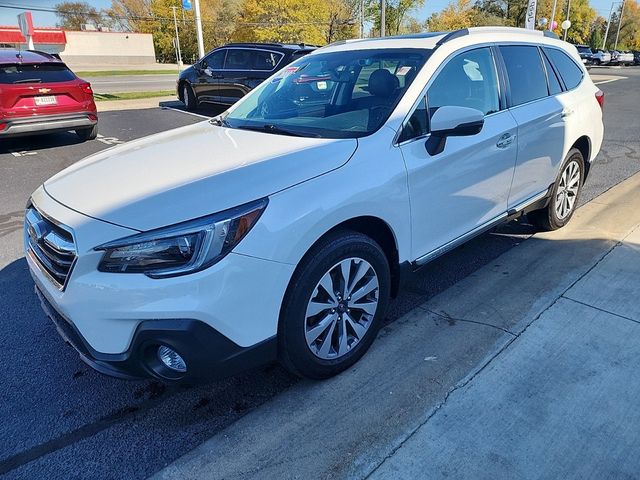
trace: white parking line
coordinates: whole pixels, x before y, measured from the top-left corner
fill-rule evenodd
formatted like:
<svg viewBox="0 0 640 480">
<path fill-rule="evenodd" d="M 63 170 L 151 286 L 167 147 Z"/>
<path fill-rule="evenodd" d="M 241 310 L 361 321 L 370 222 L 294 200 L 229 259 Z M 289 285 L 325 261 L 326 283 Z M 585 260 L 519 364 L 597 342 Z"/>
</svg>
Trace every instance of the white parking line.
<svg viewBox="0 0 640 480">
<path fill-rule="evenodd" d="M 102 135 L 98 134 L 96 140 L 107 145 L 113 145 L 126 143 L 124 141 L 120 140 L 115 137 L 106 137 Z"/>
<path fill-rule="evenodd" d="M 625 79 L 628 77 L 616 77 L 618 78 L 614 78 L 596 82 L 593 83 L 596 85 L 598 85 L 612 82 L 623 79 Z"/>
<path fill-rule="evenodd" d="M 34 155 L 37 155 L 38 152 L 36 151 L 29 151 L 25 150 L 19 151 L 10 150 L 10 152 L 13 156 L 18 157 Z"/>
<path fill-rule="evenodd" d="M 159 107 L 162 109 L 171 110 L 185 114 L 186 114 L 206 119 L 210 119 L 213 117 L 209 116 L 203 115 L 192 112 L 187 111 L 172 107 L 164 106 Z"/>
</svg>

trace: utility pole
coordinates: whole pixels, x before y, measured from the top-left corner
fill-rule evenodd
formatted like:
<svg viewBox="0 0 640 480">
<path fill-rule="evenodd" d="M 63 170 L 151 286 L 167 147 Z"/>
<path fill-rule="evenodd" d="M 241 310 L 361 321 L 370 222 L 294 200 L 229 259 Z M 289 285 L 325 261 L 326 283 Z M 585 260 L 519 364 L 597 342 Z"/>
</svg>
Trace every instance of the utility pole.
<svg viewBox="0 0 640 480">
<path fill-rule="evenodd" d="M 566 16 L 566 20 L 569 21 L 570 8 L 571 0 L 567 0 L 567 7 Z M 568 28 L 564 30 L 564 36 L 563 40 L 566 41 L 567 39 Z"/>
<path fill-rule="evenodd" d="M 180 72 L 182 64 L 182 60 L 180 47 L 180 43 L 178 31 L 178 27 L 176 15 L 176 6 L 172 6 L 174 22 L 175 31 L 176 39 L 177 65 L 178 63 L 178 72 Z"/>
<path fill-rule="evenodd" d="M 385 34 L 386 26 L 386 0 L 380 0 L 380 37 L 384 37 L 386 33 Z"/>
<path fill-rule="evenodd" d="M 360 38 L 364 38 L 364 9 L 365 7 L 364 0 L 361 0 L 360 3 Z"/>
<path fill-rule="evenodd" d="M 203 39 L 202 27 L 199 0 L 194 0 L 194 7 L 195 17 L 197 36 L 198 45 L 199 57 L 200 58 L 204 57 L 205 53 Z"/>
<path fill-rule="evenodd" d="M 624 0 L 622 2 L 620 15 L 618 20 L 618 24 L 615 42 L 614 46 L 614 50 L 617 50 L 617 46 L 619 37 L 620 30 L 622 22 L 623 15 L 625 3 Z"/>
<path fill-rule="evenodd" d="M 602 51 L 606 49 L 606 42 L 608 35 L 611 22 L 612 15 L 614 7 L 614 5 L 619 2 L 612 2 L 610 12 L 607 23 L 607 27 L 606 29 L 602 47 Z"/>
<path fill-rule="evenodd" d="M 549 23 L 549 31 L 552 31 L 555 17 L 555 13 L 557 5 L 557 0 L 554 0 L 552 9 L 551 16 Z"/>
</svg>

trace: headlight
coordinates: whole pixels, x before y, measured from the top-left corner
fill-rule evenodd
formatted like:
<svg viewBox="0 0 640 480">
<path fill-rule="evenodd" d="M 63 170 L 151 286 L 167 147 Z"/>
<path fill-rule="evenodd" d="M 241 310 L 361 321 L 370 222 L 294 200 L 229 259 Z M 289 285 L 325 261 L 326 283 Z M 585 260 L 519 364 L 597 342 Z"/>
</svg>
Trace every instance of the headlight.
<svg viewBox="0 0 640 480">
<path fill-rule="evenodd" d="M 257 201 L 216 214 L 190 221 L 138 234 L 98 246 L 94 250 L 105 252 L 98 267 L 98 271 L 116 273 L 142 273 L 153 278 L 160 278 L 188 274 L 207 268 L 222 259 L 235 247 L 256 223 L 268 203 L 267 198 Z"/>
</svg>

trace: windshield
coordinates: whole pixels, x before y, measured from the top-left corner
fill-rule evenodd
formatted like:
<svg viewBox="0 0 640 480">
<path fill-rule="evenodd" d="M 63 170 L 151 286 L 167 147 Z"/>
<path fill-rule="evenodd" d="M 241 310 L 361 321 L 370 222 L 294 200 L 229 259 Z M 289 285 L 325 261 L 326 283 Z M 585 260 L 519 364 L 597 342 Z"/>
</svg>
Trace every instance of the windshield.
<svg viewBox="0 0 640 480">
<path fill-rule="evenodd" d="M 276 76 L 260 85 L 222 120 L 226 126 L 233 128 L 253 129 L 278 134 L 330 138 L 353 138 L 371 134 L 383 125 L 432 51 L 421 49 L 385 49 L 371 50 L 344 51 L 306 56 L 281 70 Z"/>
</svg>

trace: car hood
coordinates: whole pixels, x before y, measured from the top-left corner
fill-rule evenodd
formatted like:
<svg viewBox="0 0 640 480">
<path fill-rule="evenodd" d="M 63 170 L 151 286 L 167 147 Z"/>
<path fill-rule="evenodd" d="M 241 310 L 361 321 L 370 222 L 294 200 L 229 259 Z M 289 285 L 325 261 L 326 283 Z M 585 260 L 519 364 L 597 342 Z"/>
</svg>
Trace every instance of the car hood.
<svg viewBox="0 0 640 480">
<path fill-rule="evenodd" d="M 340 167 L 347 162 L 357 147 L 356 139 L 325 139 L 285 136 L 215 126 L 208 122 L 197 124 L 154 135 L 106 150 L 91 156 L 62 171 L 44 183 L 44 187 L 48 194 L 60 203 L 83 214 L 129 228 L 144 231 L 196 218 L 237 206 L 287 188 Z"/>
</svg>

